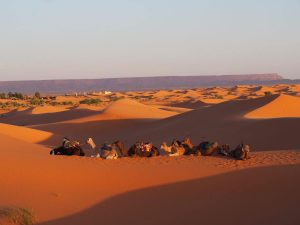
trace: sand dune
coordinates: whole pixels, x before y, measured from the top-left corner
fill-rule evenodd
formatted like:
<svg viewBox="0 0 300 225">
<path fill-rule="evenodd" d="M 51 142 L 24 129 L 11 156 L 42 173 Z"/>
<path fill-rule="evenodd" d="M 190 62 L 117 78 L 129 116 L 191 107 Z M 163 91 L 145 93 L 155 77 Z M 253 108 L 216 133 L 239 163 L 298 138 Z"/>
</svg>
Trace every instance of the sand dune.
<svg viewBox="0 0 300 225">
<path fill-rule="evenodd" d="M 129 118 L 123 119 L 119 118 L 111 119 L 102 119 L 106 117 L 97 115 L 94 120 L 79 119 L 77 123 L 73 122 L 68 122 L 56 124 L 40 125 L 34 126 L 35 129 L 39 129 L 56 134 L 61 137 L 66 136 L 83 141 L 88 137 L 93 137 L 98 144 L 106 142 L 111 142 L 120 139 L 124 141 L 127 147 L 138 140 L 153 141 L 156 145 L 160 145 L 164 141 L 171 142 L 174 138 L 181 139 L 187 136 L 193 140 L 194 144 L 198 144 L 202 141 L 207 140 L 215 140 L 223 144 L 229 144 L 233 147 L 242 142 L 249 143 L 254 151 L 271 150 L 300 149 L 300 143 L 298 140 L 298 131 L 300 124 L 300 118 L 288 118 L 262 119 L 258 120 L 245 118 L 245 115 L 276 100 L 278 96 L 272 96 L 255 99 L 242 100 L 225 102 L 220 104 L 183 113 L 174 116 L 159 120 Z M 49 145 L 58 145 L 52 138 L 42 143 Z"/>
<path fill-rule="evenodd" d="M 33 108 L 31 108 L 24 111 L 18 112 L 20 111 L 15 110 L 11 112 L 4 115 L 4 117 L 0 118 L 0 122 L 14 125 L 27 126 L 40 124 L 44 124 L 61 122 L 74 119 L 86 117 L 99 114 L 99 111 L 90 110 L 86 109 L 80 109 L 74 108 L 64 111 L 56 112 L 52 112 L 48 113 L 44 112 L 41 114 L 33 114 L 32 112 Z"/>
<path fill-rule="evenodd" d="M 71 120 L 65 122 L 72 123 L 82 123 L 98 121 L 114 120 L 135 119 L 160 119 L 170 117 L 179 113 L 174 110 L 165 110 L 158 107 L 146 105 L 140 103 L 129 99 L 123 99 L 112 103 L 109 105 L 96 115 L 84 117 L 77 119 Z"/>
<path fill-rule="evenodd" d="M 180 107 L 194 109 L 205 107 L 209 106 L 209 104 L 205 103 L 202 101 L 188 101 L 186 102 L 180 102 L 172 104 L 173 107 Z"/>
<path fill-rule="evenodd" d="M 162 101 L 166 98 L 174 106 L 185 106 L 194 110 L 146 103 L 147 105 L 128 99 L 116 101 L 106 107 L 102 105 L 83 109 L 74 108 L 60 111 L 60 108 L 46 107 L 30 108 L 23 111 L 14 110 L 0 118 L 2 122 L 16 125 L 0 124 L 0 192 L 1 206 L 18 206 L 32 209 L 38 217 L 40 225 L 113 224 L 231 224 L 300 224 L 297 208 L 300 198 L 299 192 L 300 156 L 299 128 L 300 124 L 300 98 L 296 97 L 297 87 L 288 87 L 279 85 L 272 87 L 239 86 L 232 89 L 233 94 L 222 99 L 213 99 L 208 96 L 226 95 L 227 89 L 217 87 L 204 90 L 207 96 L 198 94 L 203 92 L 199 89 L 187 91 L 180 90 L 139 93 L 139 96 L 155 96 Z M 87 137 L 93 137 L 98 145 L 120 139 L 124 141 L 127 148 L 137 140 L 153 141 L 157 146 L 163 141 L 171 142 L 173 138 L 181 139 L 188 135 L 196 145 L 205 140 L 215 140 L 221 143 L 228 143 L 233 147 L 243 141 L 250 144 L 252 149 L 251 159 L 247 161 L 237 161 L 223 157 L 161 157 L 148 159 L 138 158 L 125 158 L 114 161 L 107 161 L 95 158 L 63 157 L 49 155 L 50 148 L 46 147 L 59 145 L 64 136 L 84 142 Z M 296 96 L 276 95 L 262 97 L 267 90 L 273 93 L 287 92 Z M 194 99 L 207 98 L 207 102 L 224 102 L 216 105 L 190 100 L 190 95 Z M 239 98 L 245 100 L 229 100 L 237 95 L 233 92 L 239 93 Z"/>
<path fill-rule="evenodd" d="M 53 135 L 52 133 L 34 129 L 23 127 L 5 124 L 0 123 L 0 134 L 8 136 L 21 140 L 31 143 L 39 143 L 44 141 L 52 137 Z"/>
<path fill-rule="evenodd" d="M 55 113 L 67 111 L 69 109 L 66 107 L 50 106 L 38 106 L 40 107 L 36 107 L 32 109 L 31 113 L 34 114 L 44 114 Z"/>
<path fill-rule="evenodd" d="M 101 223 L 109 225 L 119 224 L 123 225 L 136 224 L 144 224 L 148 225 L 161 224 L 169 225 L 194 224 L 201 224 L 205 225 L 218 224 L 241 224 L 248 225 L 265 224 L 275 224 L 279 225 L 286 224 L 293 225 L 299 223 L 298 208 L 300 182 L 293 182 L 299 178 L 300 166 L 295 166 L 262 168 L 242 171 L 200 179 L 144 189 L 119 195 L 109 199 L 79 213 L 68 217 L 44 223 L 41 225 L 63 225 L 70 224 L 75 225 L 86 224 L 95 225 Z"/>
<path fill-rule="evenodd" d="M 260 184 L 263 179 L 257 178 L 257 170 L 246 172 L 246 174 L 228 175 L 230 177 L 208 178 L 209 176 L 233 172 L 241 169 L 254 168 L 262 166 L 295 165 L 300 163 L 300 154 L 294 151 L 254 153 L 248 162 L 238 162 L 220 157 L 186 157 L 172 158 L 164 157 L 149 159 L 123 159 L 115 161 L 107 161 L 89 158 L 69 157 L 57 157 L 49 156 L 48 149 L 0 134 L 1 149 L 0 166 L 6 169 L 0 169 L 0 193 L 1 205 L 6 206 L 14 205 L 32 209 L 38 217 L 40 223 L 53 224 L 83 224 L 82 219 L 89 224 L 97 224 L 102 221 L 108 224 L 115 222 L 118 217 L 121 224 L 127 224 L 132 218 L 132 214 L 122 211 L 118 213 L 111 208 L 111 199 L 118 199 L 121 195 L 120 207 L 125 203 L 122 196 L 130 196 L 124 198 L 136 206 L 148 204 L 150 208 L 157 210 L 164 210 L 158 206 L 167 207 L 162 203 L 157 200 L 161 198 L 166 202 L 170 202 L 176 206 L 181 203 L 182 211 L 187 213 L 188 205 L 193 208 L 204 207 L 211 203 L 212 199 L 203 196 L 213 196 L 217 199 L 222 197 L 230 196 L 230 201 L 235 202 L 240 201 L 240 196 L 246 195 L 247 203 L 251 198 L 250 190 L 244 188 L 249 184 L 258 188 L 262 185 L 268 192 L 268 197 L 278 196 L 278 190 L 285 190 L 285 198 L 295 197 L 295 202 L 300 199 L 295 196 L 293 188 L 297 189 L 299 184 L 294 180 L 298 180 L 298 165 L 287 169 L 272 169 L 272 178 L 283 182 L 267 182 Z M 221 186 L 231 180 L 240 180 L 239 184 L 245 185 L 240 188 L 239 195 L 232 195 L 234 190 L 233 185 Z M 139 213 L 135 217 L 139 223 L 143 221 L 144 214 L 149 212 L 149 208 L 141 207 Z M 163 185 L 168 185 L 173 191 L 162 192 L 154 188 Z M 157 217 L 150 214 L 153 222 L 166 218 L 157 213 Z M 288 216 L 294 221 L 294 215 L 286 211 L 281 211 L 281 215 Z M 217 204 L 222 208 L 228 208 L 227 201 L 222 201 Z M 195 183 L 175 183 L 203 178 Z M 250 205 L 262 203 L 258 200 L 252 201 Z M 216 214 L 213 209 L 207 217 L 211 217 Z M 269 176 L 269 173 L 261 172 L 262 177 Z M 108 210 L 112 209 L 111 214 L 106 214 L 104 208 Z M 190 202 L 192 196 L 202 195 Z M 142 190 L 135 197 L 136 190 Z M 278 201 L 284 204 L 284 200 L 278 198 Z M 153 199 L 152 203 L 149 202 L 149 196 Z M 287 181 L 293 181 L 292 187 Z M 93 211 L 93 207 L 97 207 L 94 215 Z M 198 213 L 194 213 L 194 218 L 198 217 Z M 184 196 L 188 201 L 181 201 Z M 213 179 L 207 183 L 206 179 Z M 249 182 L 244 184 L 245 179 Z M 257 192 L 252 189 L 253 194 Z M 221 188 L 218 192 L 217 187 Z"/>
<path fill-rule="evenodd" d="M 150 124 L 142 130 L 132 136 L 131 140 L 135 139 L 146 139 L 155 140 L 155 144 L 159 144 L 163 141 L 172 141 L 173 138 L 181 139 L 186 136 L 191 137 L 195 144 L 199 144 L 202 140 L 215 140 L 221 143 L 226 143 L 235 146 L 243 141 L 251 144 L 254 150 L 265 150 L 296 149 L 300 148 L 297 131 L 300 125 L 300 118 L 278 118 L 271 120 L 252 120 L 244 118 L 244 115 L 268 104 L 275 100 L 278 96 L 271 96 L 262 98 L 227 102 L 206 108 L 191 111 L 159 121 Z"/>
<path fill-rule="evenodd" d="M 120 100 L 115 102 L 110 105 L 104 110 L 104 114 L 111 115 L 113 115 L 120 118 L 149 118 L 153 119 L 158 118 L 163 118 L 175 115 L 178 114 L 173 112 L 159 109 L 157 108 L 142 104 L 132 100 L 126 99 L 122 100 Z"/>
<path fill-rule="evenodd" d="M 285 118 L 300 117 L 300 98 L 286 95 L 280 95 L 275 99 L 271 102 L 253 111 L 246 114 L 245 116 L 246 118 L 259 119 L 280 118 Z"/>
</svg>

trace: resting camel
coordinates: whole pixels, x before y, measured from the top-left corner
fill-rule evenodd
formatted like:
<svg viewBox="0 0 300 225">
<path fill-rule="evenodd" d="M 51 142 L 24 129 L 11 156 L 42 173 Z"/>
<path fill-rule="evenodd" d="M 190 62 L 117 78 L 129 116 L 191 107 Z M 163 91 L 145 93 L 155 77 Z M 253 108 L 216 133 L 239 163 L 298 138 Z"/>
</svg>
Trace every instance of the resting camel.
<svg viewBox="0 0 300 225">
<path fill-rule="evenodd" d="M 250 158 L 249 154 L 250 152 L 250 146 L 242 143 L 243 144 L 238 145 L 235 149 L 229 152 L 229 155 L 234 158 L 240 160 L 246 160 Z"/>
<path fill-rule="evenodd" d="M 219 153 L 221 155 L 225 156 L 229 156 L 229 154 L 231 150 L 230 151 L 230 146 L 227 144 L 223 145 L 219 148 L 218 154 Z"/>
<path fill-rule="evenodd" d="M 180 145 L 179 144 L 177 141 L 173 141 L 172 145 L 170 146 L 168 146 L 166 142 L 163 142 L 160 148 L 162 148 L 160 149 L 164 151 L 170 156 L 179 156 L 184 155 L 185 151 L 185 148 Z"/>
<path fill-rule="evenodd" d="M 67 147 L 64 145 L 56 148 L 50 151 L 50 154 L 53 155 L 65 155 L 70 156 L 74 155 L 79 156 L 85 156 L 85 154 L 82 149 L 79 142 L 78 141 L 74 141 L 69 143 L 68 147 Z"/>
<path fill-rule="evenodd" d="M 192 143 L 190 138 L 186 137 L 181 143 L 182 147 L 183 146 L 185 150 L 185 155 L 190 155 L 192 154 L 197 155 L 201 155 L 201 154 L 198 150 L 197 152 L 197 148 L 194 147 L 193 143 Z"/>
<path fill-rule="evenodd" d="M 137 142 L 133 145 L 132 145 L 128 151 L 128 156 L 132 156 L 147 157 L 151 157 L 160 155 L 158 148 L 153 145 L 152 143 L 148 142 Z"/>
<path fill-rule="evenodd" d="M 201 155 L 205 156 L 209 156 L 213 155 L 218 152 L 220 148 L 218 143 L 216 142 L 212 142 L 206 141 L 201 143 L 196 147 L 196 151 L 200 152 L 201 154 Z"/>
<path fill-rule="evenodd" d="M 97 146 L 93 140 L 92 138 L 88 138 L 86 141 L 87 144 L 93 149 L 95 154 L 91 156 L 93 157 L 97 157 L 105 159 L 116 159 L 124 156 L 124 154 L 123 154 L 125 151 L 123 142 L 119 141 L 116 141 L 111 144 L 103 144 L 99 150 L 97 150 Z"/>
</svg>

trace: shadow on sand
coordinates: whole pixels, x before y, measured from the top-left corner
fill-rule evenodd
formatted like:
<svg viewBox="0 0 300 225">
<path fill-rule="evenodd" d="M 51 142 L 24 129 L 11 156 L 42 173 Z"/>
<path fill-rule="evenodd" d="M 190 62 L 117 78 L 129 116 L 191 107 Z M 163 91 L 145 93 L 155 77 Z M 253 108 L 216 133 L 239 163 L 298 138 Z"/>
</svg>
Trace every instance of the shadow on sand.
<svg viewBox="0 0 300 225">
<path fill-rule="evenodd" d="M 132 225 L 136 224 L 151 225 L 158 225 L 156 224 L 169 225 L 195 224 L 210 225 L 239 224 L 246 225 L 255 224 L 290 225 L 300 224 L 299 210 L 300 192 L 300 165 L 295 165 L 291 166 L 285 166 L 258 168 L 239 171 L 196 180 L 166 185 L 139 190 L 123 194 L 113 197 L 79 213 L 63 218 L 39 224 L 42 225 L 96 225 L 100 224 L 107 225 Z"/>
</svg>

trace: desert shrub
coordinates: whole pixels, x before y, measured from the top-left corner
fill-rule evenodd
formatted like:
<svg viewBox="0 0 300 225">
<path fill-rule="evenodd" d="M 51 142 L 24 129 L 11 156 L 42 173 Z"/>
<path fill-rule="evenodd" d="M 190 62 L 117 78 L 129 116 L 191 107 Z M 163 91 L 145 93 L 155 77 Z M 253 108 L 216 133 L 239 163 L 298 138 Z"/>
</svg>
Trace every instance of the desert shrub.
<svg viewBox="0 0 300 225">
<path fill-rule="evenodd" d="M 13 108 L 26 107 L 26 105 L 21 103 L 10 101 L 11 102 L 1 103 L 0 104 L 0 108 L 4 109 Z"/>
<path fill-rule="evenodd" d="M 9 104 L 13 107 L 15 108 L 24 107 L 25 105 L 21 103 L 15 102 L 10 102 Z"/>
<path fill-rule="evenodd" d="M 75 104 L 71 101 L 63 101 L 65 102 L 61 102 L 61 104 L 66 106 L 67 105 L 71 105 Z"/>
<path fill-rule="evenodd" d="M 35 92 L 34 97 L 38 99 L 42 98 L 41 97 L 41 96 L 40 92 Z"/>
<path fill-rule="evenodd" d="M 6 105 L 8 104 L 0 102 L 0 108 L 4 109 L 8 106 Z"/>
<path fill-rule="evenodd" d="M 7 94 L 8 98 L 12 98 L 21 99 L 21 100 L 25 98 L 24 97 L 22 93 L 15 92 L 15 93 L 10 92 Z"/>
<path fill-rule="evenodd" d="M 7 98 L 6 93 L 0 93 L 0 99 L 6 99 Z"/>
<path fill-rule="evenodd" d="M 30 104 L 33 105 L 43 105 L 44 104 L 44 100 L 36 98 L 33 98 L 30 100 Z"/>
<path fill-rule="evenodd" d="M 13 93 L 12 92 L 8 92 L 7 96 L 9 97 L 7 98 L 12 98 L 13 97 Z"/>
<path fill-rule="evenodd" d="M 23 208 L 0 208 L 0 219 L 3 219 L 13 224 L 20 225 L 33 225 L 36 221 L 35 217 L 31 211 L 27 209 Z"/>
<path fill-rule="evenodd" d="M 55 106 L 56 106 L 60 104 L 59 102 L 52 101 L 48 103 L 50 104 L 48 105 Z"/>
<path fill-rule="evenodd" d="M 110 99 L 110 101 L 117 101 L 125 98 L 123 97 L 111 96 Z"/>
<path fill-rule="evenodd" d="M 102 101 L 99 99 L 94 99 L 90 98 L 92 99 L 85 99 L 79 102 L 81 104 L 85 104 L 90 105 L 94 104 L 98 104 Z"/>
<path fill-rule="evenodd" d="M 272 92 L 271 91 L 267 91 L 263 93 L 266 95 L 264 96 L 271 96 L 272 94 Z"/>
</svg>

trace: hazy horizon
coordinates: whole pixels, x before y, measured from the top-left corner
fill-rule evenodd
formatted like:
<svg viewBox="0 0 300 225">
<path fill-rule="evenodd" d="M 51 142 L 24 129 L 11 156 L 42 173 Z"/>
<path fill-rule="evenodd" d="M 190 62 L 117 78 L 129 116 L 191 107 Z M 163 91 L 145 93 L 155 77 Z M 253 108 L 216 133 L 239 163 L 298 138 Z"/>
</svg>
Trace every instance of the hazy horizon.
<svg viewBox="0 0 300 225">
<path fill-rule="evenodd" d="M 78 0 L 10 0 L 0 2 L 0 24 L 1 28 L 0 43 L 0 80 L 42 80 L 65 79 L 85 79 L 127 77 L 219 75 L 277 73 L 285 78 L 295 79 L 300 78 L 300 29 L 300 0 L 257 0 L 247 1 L 230 0 L 226 1 L 192 0 L 183 1 L 177 0 L 113 0 L 109 1 L 93 0 L 82 1 Z"/>
<path fill-rule="evenodd" d="M 59 78 L 51 79 L 53 78 L 45 79 L 17 79 L 15 80 L 11 79 L 0 80 L 0 82 L 3 81 L 13 81 L 11 82 L 18 81 L 42 81 L 59 80 L 82 80 L 80 79 L 87 80 L 107 79 L 110 79 L 129 78 L 140 78 L 159 77 L 191 77 L 195 76 L 196 77 L 201 76 L 205 77 L 210 76 L 233 76 L 256 75 L 265 75 L 263 74 L 218 74 L 216 75 L 212 74 L 204 75 L 206 74 L 202 75 L 163 75 L 143 76 L 108 76 L 96 77 L 92 77 L 72 78 Z M 285 79 L 290 79 L 294 80 L 299 78 L 290 78 L 282 76 L 284 80 Z M 267 74 L 276 74 L 274 73 L 264 73 Z M 281 76 L 280 74 L 277 75 Z"/>
</svg>

